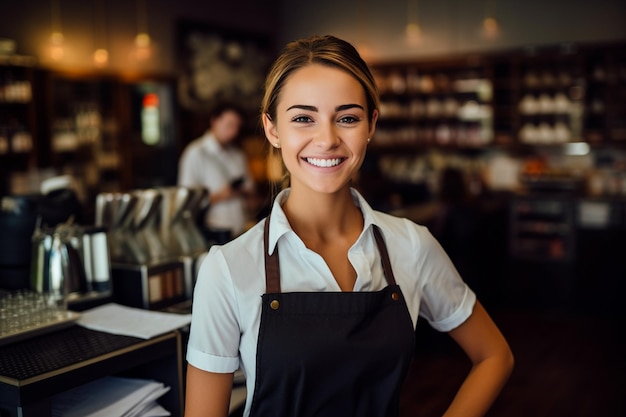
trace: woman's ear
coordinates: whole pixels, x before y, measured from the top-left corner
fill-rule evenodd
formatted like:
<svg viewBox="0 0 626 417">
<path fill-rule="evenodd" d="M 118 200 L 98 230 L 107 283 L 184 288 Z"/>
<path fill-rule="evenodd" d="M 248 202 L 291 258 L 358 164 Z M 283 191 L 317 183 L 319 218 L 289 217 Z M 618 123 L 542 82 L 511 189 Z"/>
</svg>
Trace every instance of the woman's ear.
<svg viewBox="0 0 626 417">
<path fill-rule="evenodd" d="M 277 129 L 275 123 L 267 113 L 263 113 L 262 119 L 265 135 L 270 144 L 274 146 L 278 143 L 279 139 Z"/>
<path fill-rule="evenodd" d="M 376 109 L 375 108 L 372 112 L 372 116 L 370 124 L 369 138 L 371 138 L 375 135 L 374 134 L 376 128 L 376 125 L 379 114 L 378 110 Z"/>
</svg>

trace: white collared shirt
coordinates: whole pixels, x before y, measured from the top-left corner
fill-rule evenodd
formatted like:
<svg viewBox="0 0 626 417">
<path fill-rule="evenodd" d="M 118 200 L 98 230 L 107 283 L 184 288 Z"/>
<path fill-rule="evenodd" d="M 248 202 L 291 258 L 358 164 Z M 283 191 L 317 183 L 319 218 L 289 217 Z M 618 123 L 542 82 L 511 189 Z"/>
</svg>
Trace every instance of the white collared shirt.
<svg viewBox="0 0 626 417">
<path fill-rule="evenodd" d="M 200 186 L 208 189 L 209 193 L 215 193 L 237 178 L 244 178 L 244 187 L 251 188 L 252 182 L 245 155 L 242 151 L 234 147 L 223 147 L 218 143 L 213 134 L 208 133 L 190 143 L 185 149 L 180 159 L 179 166 L 178 185 L 186 187 L 195 187 Z M 210 227 L 230 229 L 236 236 L 244 230 L 246 220 L 245 203 L 242 198 L 238 197 L 212 204 L 208 211 L 205 223 Z"/>
<path fill-rule="evenodd" d="M 265 292 L 263 240 L 264 221 L 261 221 L 241 236 L 222 246 L 212 246 L 200 268 L 194 292 L 192 320 L 187 355 L 188 362 L 195 367 L 208 371 L 221 373 L 235 372 L 240 366 L 246 376 L 248 396 L 244 415 L 248 415 L 255 383 L 257 338 L 259 330 L 261 311 L 261 297 Z M 379 291 L 387 285 L 382 269 L 380 257 L 371 228 L 372 223 L 378 225 L 384 236 L 396 282 L 402 291 L 415 327 L 420 314 L 438 331 L 449 331 L 464 322 L 471 314 L 476 298 L 472 290 L 463 282 L 446 254 L 427 229 L 410 221 L 373 210 L 356 190 L 352 190 L 353 198 L 364 215 L 364 229 L 348 253 L 348 257 L 357 274 L 354 291 Z M 327 265 L 320 255 L 308 249 L 291 228 L 281 206 L 289 193 L 288 189 L 281 192 L 275 200 L 270 221 L 269 248 L 272 253 L 278 244 L 280 255 L 281 292 L 306 291 L 327 292 L 341 290 Z"/>
</svg>

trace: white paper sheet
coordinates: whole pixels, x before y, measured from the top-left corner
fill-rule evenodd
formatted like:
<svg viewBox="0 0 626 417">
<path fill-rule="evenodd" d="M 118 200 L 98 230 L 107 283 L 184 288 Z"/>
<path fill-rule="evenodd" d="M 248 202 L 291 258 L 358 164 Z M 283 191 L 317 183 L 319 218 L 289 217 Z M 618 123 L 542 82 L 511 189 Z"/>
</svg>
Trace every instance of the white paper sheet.
<svg viewBox="0 0 626 417">
<path fill-rule="evenodd" d="M 124 306 L 114 303 L 109 303 L 83 312 L 81 317 L 77 323 L 82 326 L 90 329 L 115 334 L 124 335 L 147 339 L 178 329 L 182 328 L 189 325 L 191 321 L 191 315 L 160 312 L 141 309 Z"/>
<path fill-rule="evenodd" d="M 89 417 L 164 416 L 170 416 L 169 412 L 157 404 L 156 400 L 171 389 L 159 382 L 148 380 L 108 376 L 77 387 L 54 396 L 51 400 L 52 417 Z"/>
</svg>

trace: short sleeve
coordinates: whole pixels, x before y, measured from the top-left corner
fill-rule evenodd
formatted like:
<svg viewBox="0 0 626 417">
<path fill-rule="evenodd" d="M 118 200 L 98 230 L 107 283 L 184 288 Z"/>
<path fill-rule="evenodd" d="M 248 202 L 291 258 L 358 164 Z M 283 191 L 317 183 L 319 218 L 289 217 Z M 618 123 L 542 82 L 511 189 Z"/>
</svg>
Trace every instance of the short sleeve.
<svg viewBox="0 0 626 417">
<path fill-rule="evenodd" d="M 472 313 L 476 299 L 476 295 L 462 279 L 449 257 L 439 243 L 426 228 L 420 227 L 420 240 L 421 276 L 425 277 L 421 289 L 420 315 L 425 318 L 434 329 L 444 332 L 454 329 L 467 320 Z"/>
<path fill-rule="evenodd" d="M 192 317 L 187 354 L 187 361 L 195 367 L 207 371 L 221 373 L 235 372 L 239 366 L 239 355 L 240 329 L 235 294 L 226 262 L 218 246 L 213 246 L 202 262 L 194 290 L 192 310 Z"/>
</svg>

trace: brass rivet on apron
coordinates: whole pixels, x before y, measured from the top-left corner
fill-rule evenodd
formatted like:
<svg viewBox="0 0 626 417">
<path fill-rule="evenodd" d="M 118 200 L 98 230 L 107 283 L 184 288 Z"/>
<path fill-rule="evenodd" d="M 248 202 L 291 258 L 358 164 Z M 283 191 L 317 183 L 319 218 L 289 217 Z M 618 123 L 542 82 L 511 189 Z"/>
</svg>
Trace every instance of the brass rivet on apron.
<svg viewBox="0 0 626 417">
<path fill-rule="evenodd" d="M 278 300 L 272 300 L 270 303 L 270 305 L 271 309 L 276 310 L 279 308 L 279 304 L 280 304 Z"/>
<path fill-rule="evenodd" d="M 398 293 L 397 292 L 393 292 L 391 296 L 391 297 L 394 301 L 398 301 L 399 299 L 400 298 Z"/>
</svg>

